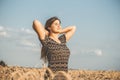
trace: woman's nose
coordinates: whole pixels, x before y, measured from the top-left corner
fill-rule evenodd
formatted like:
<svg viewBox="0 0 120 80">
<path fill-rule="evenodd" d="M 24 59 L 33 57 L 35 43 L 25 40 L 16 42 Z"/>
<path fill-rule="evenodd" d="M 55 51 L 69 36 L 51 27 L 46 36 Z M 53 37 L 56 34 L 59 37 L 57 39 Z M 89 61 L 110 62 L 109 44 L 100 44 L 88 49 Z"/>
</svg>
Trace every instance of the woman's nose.
<svg viewBox="0 0 120 80">
<path fill-rule="evenodd" d="M 58 25 L 59 28 L 62 28 L 60 27 L 62 26 Z"/>
</svg>

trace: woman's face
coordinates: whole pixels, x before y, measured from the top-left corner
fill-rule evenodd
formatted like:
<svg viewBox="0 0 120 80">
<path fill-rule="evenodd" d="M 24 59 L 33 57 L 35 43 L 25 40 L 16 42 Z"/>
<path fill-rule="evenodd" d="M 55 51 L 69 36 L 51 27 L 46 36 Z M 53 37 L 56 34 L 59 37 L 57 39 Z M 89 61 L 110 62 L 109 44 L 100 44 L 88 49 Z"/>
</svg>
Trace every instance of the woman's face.
<svg viewBox="0 0 120 80">
<path fill-rule="evenodd" d="M 59 20 L 55 20 L 51 25 L 49 28 L 50 31 L 55 33 L 59 33 L 61 29 L 60 21 Z"/>
</svg>

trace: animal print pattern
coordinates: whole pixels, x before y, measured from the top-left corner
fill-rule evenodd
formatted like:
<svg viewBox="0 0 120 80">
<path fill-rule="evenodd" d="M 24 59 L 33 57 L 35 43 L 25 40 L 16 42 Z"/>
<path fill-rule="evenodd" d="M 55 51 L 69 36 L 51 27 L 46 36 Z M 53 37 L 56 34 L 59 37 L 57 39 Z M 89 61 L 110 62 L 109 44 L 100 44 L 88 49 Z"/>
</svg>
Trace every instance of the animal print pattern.
<svg viewBox="0 0 120 80">
<path fill-rule="evenodd" d="M 47 36 L 46 35 L 45 40 L 41 40 L 41 42 L 43 46 L 44 47 L 48 47 L 46 49 L 47 51 L 45 52 L 47 52 L 48 66 L 53 72 L 59 71 L 63 71 L 67 72 L 68 70 L 68 63 L 70 52 L 67 46 L 66 45 L 66 38 L 64 34 L 60 36 L 59 39 L 61 43 L 56 42 L 56 41 L 51 38 Z"/>
</svg>

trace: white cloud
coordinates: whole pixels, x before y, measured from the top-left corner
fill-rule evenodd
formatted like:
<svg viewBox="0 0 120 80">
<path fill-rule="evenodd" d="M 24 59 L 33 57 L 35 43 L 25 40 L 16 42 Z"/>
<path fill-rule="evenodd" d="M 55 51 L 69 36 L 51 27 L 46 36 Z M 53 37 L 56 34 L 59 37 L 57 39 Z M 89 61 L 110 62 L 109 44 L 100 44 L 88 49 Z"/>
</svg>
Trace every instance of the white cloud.
<svg viewBox="0 0 120 80">
<path fill-rule="evenodd" d="M 21 40 L 20 44 L 22 44 L 20 45 L 26 49 L 27 49 L 31 50 L 29 51 L 40 52 L 40 49 L 42 49 L 38 46 L 40 45 L 38 45 L 33 42 L 26 39 L 22 40 Z"/>
<path fill-rule="evenodd" d="M 102 56 L 103 55 L 103 51 L 100 49 L 84 49 L 86 50 L 82 50 L 81 53 L 88 54 L 94 54 L 98 56 Z"/>
<path fill-rule="evenodd" d="M 29 29 L 21 28 L 21 32 L 22 31 L 29 34 L 33 34 L 34 32 L 34 31 Z"/>
<path fill-rule="evenodd" d="M 102 50 L 98 49 L 94 50 L 94 53 L 98 56 L 102 56 L 103 54 Z"/>
<path fill-rule="evenodd" d="M 23 37 L 23 36 L 26 36 L 28 35 L 31 36 L 31 33 L 33 35 L 35 34 L 34 30 L 28 28 L 15 28 L 15 27 L 14 28 L 13 27 L 3 27 L 3 26 L 0 26 L 0 38 L 2 36 L 2 37 L 11 37 L 11 38 L 18 38 L 18 37 Z M 23 35 L 23 36 L 20 36 L 20 35 Z M 24 35 L 23 35 L 24 34 Z"/>
<path fill-rule="evenodd" d="M 0 31 L 3 31 L 4 29 L 1 25 L 0 27 Z"/>
<path fill-rule="evenodd" d="M 8 34 L 4 27 L 0 26 L 0 37 L 8 37 Z"/>
<path fill-rule="evenodd" d="M 21 43 L 23 45 L 32 47 L 36 47 L 36 44 L 28 40 L 22 40 Z"/>
<path fill-rule="evenodd" d="M 1 33 L 0 31 L 0 36 L 2 36 L 6 37 L 7 36 L 7 32 L 3 31 Z"/>
<path fill-rule="evenodd" d="M 1 44 L 0 42 L 1 46 L 0 44 L 0 49 L 4 49 L 2 51 L 2 53 L 7 53 L 10 49 L 12 52 L 10 53 L 15 53 L 16 51 L 23 52 L 21 51 L 26 51 L 26 53 L 28 52 L 35 53 L 39 53 L 41 48 L 40 48 L 39 44 L 38 44 L 36 39 L 34 35 L 35 35 L 34 30 L 27 28 L 10 27 L 6 27 L 0 26 L 0 38 Z M 12 47 L 7 46 L 9 45 L 12 45 Z M 14 50 L 12 49 L 15 48 Z M 7 47 L 7 51 L 6 49 Z"/>
</svg>

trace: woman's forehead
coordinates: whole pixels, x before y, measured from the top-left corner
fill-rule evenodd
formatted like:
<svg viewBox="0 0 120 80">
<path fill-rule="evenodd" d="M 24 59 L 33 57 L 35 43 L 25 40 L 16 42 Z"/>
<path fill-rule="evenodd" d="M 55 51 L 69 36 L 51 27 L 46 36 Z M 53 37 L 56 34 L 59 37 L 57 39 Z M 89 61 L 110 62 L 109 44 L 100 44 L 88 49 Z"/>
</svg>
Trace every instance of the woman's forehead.
<svg viewBox="0 0 120 80">
<path fill-rule="evenodd" d="M 58 20 L 56 20 L 52 23 L 59 23 L 60 25 L 60 21 Z"/>
</svg>

